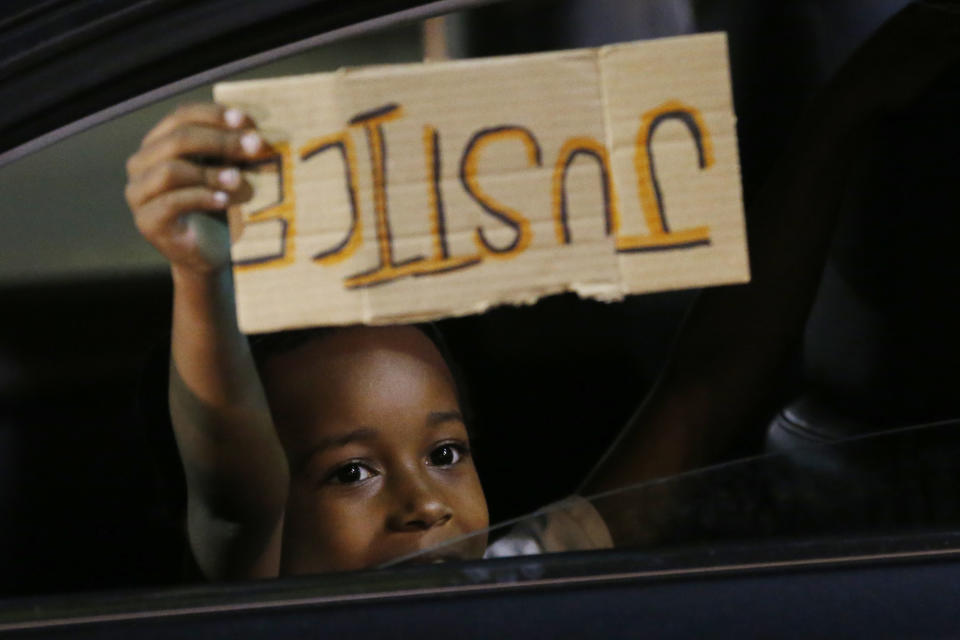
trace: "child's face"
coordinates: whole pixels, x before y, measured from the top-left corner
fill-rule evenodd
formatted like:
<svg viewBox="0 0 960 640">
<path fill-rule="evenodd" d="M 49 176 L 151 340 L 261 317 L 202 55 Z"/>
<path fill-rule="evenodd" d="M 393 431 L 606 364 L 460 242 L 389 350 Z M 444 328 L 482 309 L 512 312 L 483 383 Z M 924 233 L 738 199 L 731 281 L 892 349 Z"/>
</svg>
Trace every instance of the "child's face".
<svg viewBox="0 0 960 640">
<path fill-rule="evenodd" d="M 452 375 L 433 343 L 421 332 L 411 327 L 343 329 L 271 358 L 262 372 L 275 421 L 290 462 L 291 484 L 284 524 L 281 567 L 282 575 L 367 568 L 489 526 L 487 507 L 473 461 Z M 487 539 L 481 535 L 441 552 L 448 557 L 481 558 Z"/>
</svg>

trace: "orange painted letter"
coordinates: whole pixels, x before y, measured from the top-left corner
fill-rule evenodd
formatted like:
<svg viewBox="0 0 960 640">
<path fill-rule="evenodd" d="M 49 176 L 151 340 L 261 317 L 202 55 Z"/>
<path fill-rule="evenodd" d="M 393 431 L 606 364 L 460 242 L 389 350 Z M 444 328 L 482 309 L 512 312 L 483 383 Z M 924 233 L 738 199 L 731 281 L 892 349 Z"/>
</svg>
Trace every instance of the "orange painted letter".
<svg viewBox="0 0 960 640">
<path fill-rule="evenodd" d="M 601 175 L 604 209 L 605 235 L 616 234 L 619 230 L 620 219 L 619 204 L 610 169 L 609 154 L 605 146 L 598 141 L 590 138 L 577 137 L 567 141 L 561 149 L 554 171 L 553 182 L 553 214 L 557 239 L 559 244 L 569 244 L 572 240 L 569 224 L 568 201 L 566 187 L 566 178 L 570 167 L 580 154 L 598 161 Z"/>
<path fill-rule="evenodd" d="M 675 119 L 686 125 L 694 140 L 697 149 L 699 168 L 708 169 L 714 162 L 711 139 L 698 110 L 676 101 L 671 101 L 644 114 L 636 143 L 635 163 L 640 201 L 648 231 L 647 235 L 620 236 L 616 239 L 618 252 L 633 252 L 675 249 L 710 244 L 709 227 L 703 226 L 675 231 L 668 224 L 652 151 L 652 140 L 657 128 L 666 120 Z"/>
<path fill-rule="evenodd" d="M 252 166 L 263 167 L 272 165 L 276 170 L 278 182 L 278 201 L 261 209 L 250 213 L 243 225 L 252 225 L 272 221 L 280 221 L 281 249 L 279 253 L 248 258 L 234 262 L 234 268 L 242 271 L 264 268 L 283 266 L 291 263 L 294 257 L 296 225 L 294 191 L 292 183 L 293 170 L 290 151 L 288 143 L 273 143 L 273 147 L 278 153 L 268 158 L 255 162 Z"/>
<path fill-rule="evenodd" d="M 513 229 L 516 234 L 514 240 L 506 247 L 497 247 L 490 244 L 482 227 L 476 228 L 475 241 L 483 255 L 492 257 L 505 258 L 513 257 L 527 249 L 532 239 L 532 232 L 529 221 L 519 212 L 499 203 L 482 190 L 477 179 L 477 167 L 481 150 L 493 141 L 517 138 L 525 145 L 530 166 L 542 166 L 541 150 L 535 136 L 527 129 L 517 126 L 502 126 L 482 130 L 473 135 L 466 147 L 461 163 L 460 175 L 461 181 L 469 195 L 488 213 Z"/>
<path fill-rule="evenodd" d="M 374 207 L 376 222 L 376 233 L 379 251 L 379 264 L 376 268 L 350 276 L 346 281 L 345 286 L 351 288 L 368 287 L 386 283 L 416 273 L 417 264 L 424 261 L 423 257 L 419 256 L 396 263 L 393 254 L 392 237 L 388 213 L 387 187 L 387 148 L 383 131 L 383 124 L 403 116 L 403 109 L 398 104 L 390 104 L 375 110 L 359 114 L 350 121 L 351 126 L 362 125 L 366 132 L 371 160 L 374 194 Z"/>
<path fill-rule="evenodd" d="M 300 151 L 301 160 L 306 161 L 315 156 L 332 149 L 337 149 L 341 154 L 344 165 L 346 186 L 351 208 L 351 227 L 343 241 L 332 248 L 321 252 L 313 256 L 313 260 L 323 264 L 333 264 L 349 258 L 362 243 L 362 223 L 356 186 L 357 182 L 356 173 L 356 158 L 352 138 L 347 131 L 309 141 Z"/>
</svg>

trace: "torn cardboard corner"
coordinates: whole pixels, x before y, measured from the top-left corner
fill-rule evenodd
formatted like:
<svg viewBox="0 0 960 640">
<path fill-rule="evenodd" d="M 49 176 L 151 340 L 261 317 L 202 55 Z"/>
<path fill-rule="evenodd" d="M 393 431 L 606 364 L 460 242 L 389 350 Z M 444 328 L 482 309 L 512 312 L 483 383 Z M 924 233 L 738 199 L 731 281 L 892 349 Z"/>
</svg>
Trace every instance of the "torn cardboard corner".
<svg viewBox="0 0 960 640">
<path fill-rule="evenodd" d="M 251 113 L 277 152 L 249 171 L 257 196 L 233 215 L 233 253 L 239 322 L 245 332 L 259 332 L 317 325 L 403 322 L 479 312 L 493 305 L 527 303 L 564 290 L 608 301 L 630 294 L 748 281 L 749 275 L 725 35 L 708 34 L 557 53 L 341 71 L 316 75 L 220 84 L 214 88 L 216 100 Z"/>
</svg>

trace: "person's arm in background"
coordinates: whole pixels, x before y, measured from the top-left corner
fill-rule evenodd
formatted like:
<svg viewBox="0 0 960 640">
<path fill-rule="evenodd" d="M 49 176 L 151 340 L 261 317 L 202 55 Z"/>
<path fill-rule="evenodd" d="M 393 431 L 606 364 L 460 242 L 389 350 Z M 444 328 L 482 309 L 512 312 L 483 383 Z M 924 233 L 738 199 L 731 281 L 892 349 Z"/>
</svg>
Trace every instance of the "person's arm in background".
<svg viewBox="0 0 960 640">
<path fill-rule="evenodd" d="M 288 463 L 278 438 L 246 338 L 238 328 L 234 309 L 228 231 L 224 221 L 208 215 L 250 198 L 253 192 L 236 167 L 268 150 L 248 116 L 209 103 L 181 107 L 160 122 L 145 138 L 140 149 L 129 159 L 126 196 L 139 231 L 169 260 L 174 288 L 169 401 L 171 418 L 186 477 L 188 493 L 188 527 L 191 548 L 204 575 L 211 579 L 268 577 L 278 575 L 280 535 L 289 482 Z"/>
<path fill-rule="evenodd" d="M 883 118 L 908 104 L 950 66 L 960 62 L 960 2 L 912 4 L 889 21 L 860 48 L 808 108 L 784 154 L 757 199 L 747 211 L 752 277 L 750 285 L 705 290 L 686 318 L 671 359 L 654 388 L 606 456 L 581 487 L 580 493 L 587 496 L 695 469 L 718 461 L 746 425 L 754 424 L 776 390 L 783 364 L 799 341 L 818 286 L 847 181 L 856 168 L 866 137 L 884 133 L 876 128 Z M 658 533 L 638 530 L 637 509 L 625 509 L 613 499 L 596 502 L 616 541 L 623 544 L 655 538 Z"/>
</svg>

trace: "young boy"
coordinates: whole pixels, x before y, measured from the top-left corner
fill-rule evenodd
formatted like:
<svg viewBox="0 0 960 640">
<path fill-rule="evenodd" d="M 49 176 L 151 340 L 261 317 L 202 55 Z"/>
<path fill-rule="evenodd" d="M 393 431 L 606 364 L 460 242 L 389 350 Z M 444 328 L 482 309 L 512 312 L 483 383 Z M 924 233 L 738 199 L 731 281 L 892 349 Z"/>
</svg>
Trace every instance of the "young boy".
<svg viewBox="0 0 960 640">
<path fill-rule="evenodd" d="M 233 306 L 227 231 L 223 223 L 206 214 L 249 199 L 252 191 L 235 167 L 270 152 L 248 115 L 214 105 L 190 105 L 161 120 L 128 162 L 127 198 L 141 233 L 169 259 L 174 283 L 170 411 L 187 478 L 189 543 L 202 570 L 210 578 L 258 577 L 368 567 L 487 527 L 487 508 L 473 465 L 455 383 L 444 360 L 427 336 L 410 327 L 340 329 L 318 335 L 265 361 L 258 372 L 247 341 L 237 328 Z M 716 458 L 745 425 L 753 423 L 778 384 L 776 374 L 800 334 L 816 288 L 847 175 L 854 169 L 862 137 L 874 134 L 873 122 L 907 103 L 960 56 L 956 5 L 913 5 L 889 23 L 859 51 L 807 113 L 787 154 L 776 168 L 751 211 L 751 285 L 705 292 L 691 311 L 674 354 L 657 387 L 583 488 L 585 492 L 605 491 L 693 468 Z M 623 505 L 615 497 L 595 503 L 577 502 L 529 532 L 531 539 L 559 541 L 536 549 L 584 548 L 634 543 L 659 536 L 636 503 Z M 481 557 L 486 540 L 481 534 L 433 559 Z M 198 163 L 195 158 L 218 158 L 218 168 Z"/>
<path fill-rule="evenodd" d="M 234 314 L 227 234 L 221 222 L 198 212 L 219 210 L 253 195 L 234 166 L 269 152 L 250 117 L 215 105 L 199 104 L 180 108 L 155 126 L 127 165 L 131 178 L 126 194 L 141 233 L 170 260 L 174 290 L 169 409 L 187 478 L 189 542 L 203 574 L 212 579 L 262 577 L 370 567 L 478 532 L 425 558 L 434 561 L 483 557 L 486 548 L 487 506 L 473 461 L 456 382 L 437 346 L 423 331 L 413 327 L 356 327 L 295 332 L 253 352 L 238 328 Z M 559 518 L 566 530 L 587 522 L 587 546 L 611 546 L 601 519 L 585 502 Z M 552 525 L 532 534 L 548 541 L 572 536 Z M 224 165 L 212 169 L 195 161 L 196 157 L 221 158 Z"/>
<path fill-rule="evenodd" d="M 351 328 L 317 333 L 264 359 L 259 375 L 246 339 L 238 330 L 234 314 L 227 238 L 220 222 L 193 212 L 217 210 L 253 195 L 235 167 L 228 166 L 255 158 L 267 149 L 250 118 L 211 104 L 183 107 L 159 123 L 129 162 L 131 181 L 126 192 L 141 232 L 169 259 L 175 284 L 170 397 L 171 417 L 187 477 L 189 541 L 202 571 L 210 578 L 255 577 L 368 567 L 488 527 L 487 508 L 472 458 L 454 379 L 438 350 L 426 335 L 415 328 Z M 486 543 L 481 535 L 455 554 L 480 558 Z M 212 170 L 191 160 L 198 156 L 223 158 L 224 166 Z"/>
</svg>

